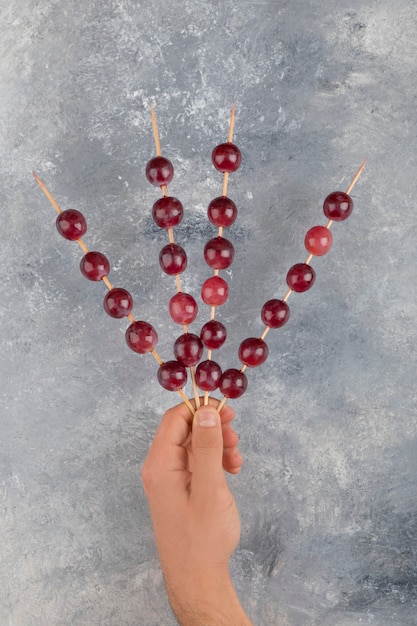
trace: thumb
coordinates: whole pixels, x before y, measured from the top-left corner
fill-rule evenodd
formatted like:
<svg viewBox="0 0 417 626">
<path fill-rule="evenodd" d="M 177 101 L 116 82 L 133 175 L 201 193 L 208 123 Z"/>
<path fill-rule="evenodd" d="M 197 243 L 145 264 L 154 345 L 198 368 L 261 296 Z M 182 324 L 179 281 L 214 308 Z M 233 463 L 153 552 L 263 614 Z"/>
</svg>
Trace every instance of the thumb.
<svg viewBox="0 0 417 626">
<path fill-rule="evenodd" d="M 202 493 L 206 493 L 214 483 L 218 485 L 220 480 L 224 482 L 224 477 L 222 464 L 223 450 L 223 440 L 220 416 L 217 410 L 211 406 L 203 406 L 196 410 L 193 421 L 192 436 L 193 468 L 193 487 Z"/>
</svg>

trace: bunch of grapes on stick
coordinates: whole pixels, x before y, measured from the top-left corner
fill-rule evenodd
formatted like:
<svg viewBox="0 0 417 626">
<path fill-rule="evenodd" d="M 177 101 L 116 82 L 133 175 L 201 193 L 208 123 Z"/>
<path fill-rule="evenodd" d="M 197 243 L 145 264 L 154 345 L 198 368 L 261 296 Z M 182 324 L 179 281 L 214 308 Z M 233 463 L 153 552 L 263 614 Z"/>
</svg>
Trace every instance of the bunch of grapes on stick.
<svg viewBox="0 0 417 626">
<path fill-rule="evenodd" d="M 105 255 L 97 251 L 89 251 L 83 240 L 87 227 L 86 219 L 80 211 L 73 209 L 62 210 L 38 175 L 33 172 L 36 181 L 58 214 L 56 222 L 57 230 L 65 239 L 77 242 L 84 254 L 80 263 L 81 273 L 89 280 L 104 283 L 107 289 L 103 302 L 104 311 L 113 318 L 126 318 L 131 322 L 125 333 L 126 342 L 130 349 L 139 354 L 151 354 L 158 363 L 157 379 L 164 390 L 177 391 L 192 413 L 194 409 L 184 390 L 190 371 L 195 407 L 200 407 L 200 391 L 203 391 L 203 404 L 208 404 L 209 394 L 219 389 L 222 395 L 218 409 L 222 408 L 228 399 L 238 398 L 246 391 L 248 384 L 246 370 L 264 364 L 269 353 L 265 338 L 270 329 L 278 329 L 286 324 L 290 315 L 288 300 L 293 292 L 302 293 L 313 287 L 316 275 L 311 263 L 313 257 L 327 255 L 332 245 L 332 223 L 346 220 L 352 212 L 353 204 L 350 194 L 366 164 L 366 158 L 357 171 L 346 191 L 333 191 L 324 200 L 323 211 L 328 223 L 311 227 L 305 235 L 304 245 L 308 255 L 305 261 L 291 266 L 286 275 L 287 290 L 283 297 L 270 299 L 261 306 L 261 319 L 265 328 L 259 337 L 248 337 L 241 342 L 238 351 L 239 367 L 222 370 L 217 359 L 213 359 L 213 352 L 221 348 L 227 337 L 226 326 L 216 318 L 216 308 L 226 303 L 229 293 L 228 283 L 219 273 L 232 265 L 235 253 L 233 243 L 223 235 L 225 230 L 235 222 L 238 212 L 235 202 L 227 196 L 229 176 L 239 168 L 241 161 L 241 151 L 233 142 L 235 110 L 233 105 L 227 141 L 216 146 L 212 152 L 212 162 L 216 170 L 223 174 L 222 194 L 209 203 L 207 213 L 209 221 L 218 229 L 217 234 L 204 245 L 204 260 L 214 273 L 202 283 L 200 297 L 209 308 L 209 319 L 197 333 L 190 332 L 189 325 L 195 321 L 199 309 L 196 298 L 182 290 L 181 275 L 187 267 L 187 253 L 175 240 L 174 229 L 183 220 L 184 210 L 181 201 L 168 193 L 168 186 L 174 175 L 174 168 L 170 160 L 162 155 L 155 111 L 151 108 L 152 124 L 156 155 L 146 164 L 146 177 L 150 183 L 161 190 L 162 195 L 152 206 L 152 217 L 158 226 L 167 231 L 168 242 L 159 252 L 159 264 L 164 273 L 174 277 L 176 288 L 168 306 L 171 319 L 184 330 L 175 340 L 172 358 L 164 361 L 156 350 L 159 335 L 151 323 L 133 318 L 133 299 L 128 289 L 113 286 L 109 280 L 110 264 Z"/>
</svg>

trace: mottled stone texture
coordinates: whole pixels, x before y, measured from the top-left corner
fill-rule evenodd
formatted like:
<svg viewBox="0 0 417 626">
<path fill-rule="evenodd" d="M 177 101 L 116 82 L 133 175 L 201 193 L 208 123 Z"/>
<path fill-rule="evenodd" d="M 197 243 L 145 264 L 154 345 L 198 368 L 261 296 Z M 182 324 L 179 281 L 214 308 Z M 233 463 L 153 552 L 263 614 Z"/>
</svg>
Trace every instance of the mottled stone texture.
<svg viewBox="0 0 417 626">
<path fill-rule="evenodd" d="M 218 314 L 230 333 L 219 359 L 223 366 L 237 366 L 237 348 L 242 338 L 261 334 L 260 308 L 266 299 L 283 296 L 288 267 L 305 259 L 303 236 L 309 227 L 326 222 L 320 206 L 328 192 L 345 188 L 366 155 L 369 164 L 353 192 L 355 209 L 347 222 L 333 225 L 334 245 L 328 256 L 314 260 L 317 277 L 313 290 L 290 297 L 291 317 L 285 328 L 268 333 L 270 357 L 260 369 L 249 372 L 249 392 L 234 403 L 245 463 L 241 476 L 229 478 L 242 515 L 242 539 L 231 568 L 242 601 L 256 625 L 314 626 L 417 625 L 417 470 L 416 359 L 417 346 L 416 215 L 416 109 L 417 35 L 415 2 L 308 0 L 201 0 L 137 2 L 133 0 L 7 0 L 0 9 L 1 264 L 2 302 L 0 308 L 1 515 L 0 626 L 168 626 L 176 624 L 166 599 L 139 470 L 163 411 L 179 399 L 158 387 L 154 359 L 130 353 L 124 342 L 125 321 L 108 318 L 101 308 L 105 285 L 87 282 L 78 271 L 81 249 L 56 234 L 54 212 L 29 173 L 34 168 L 64 207 L 81 209 L 88 219 L 87 246 L 110 257 L 112 284 L 130 289 L 135 301 L 134 317 L 151 321 L 160 333 L 160 355 L 171 359 L 173 339 L 183 331 L 170 322 L 166 306 L 176 286 L 159 268 L 158 251 L 168 240 L 151 220 L 150 209 L 160 193 L 145 180 L 144 165 L 154 154 L 149 106 L 156 105 L 163 153 L 174 162 L 175 176 L 169 191 L 183 202 L 186 216 L 176 235 L 190 256 L 183 287 L 196 295 L 209 272 L 201 256 L 204 243 L 216 233 L 206 218 L 207 203 L 221 192 L 222 179 L 209 162 L 212 148 L 227 138 L 230 104 L 236 102 L 235 140 L 244 155 L 241 169 L 230 177 L 229 193 L 239 207 L 238 221 L 228 232 L 237 254 L 227 275 L 232 297 Z M 195 329 L 208 317 L 203 305 Z"/>
</svg>

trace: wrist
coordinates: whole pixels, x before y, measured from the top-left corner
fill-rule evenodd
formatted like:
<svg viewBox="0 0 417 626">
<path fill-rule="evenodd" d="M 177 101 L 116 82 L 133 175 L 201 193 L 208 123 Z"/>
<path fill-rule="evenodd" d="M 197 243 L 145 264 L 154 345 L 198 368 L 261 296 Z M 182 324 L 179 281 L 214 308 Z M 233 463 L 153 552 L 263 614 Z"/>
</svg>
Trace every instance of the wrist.
<svg viewBox="0 0 417 626">
<path fill-rule="evenodd" d="M 231 581 L 227 566 L 222 567 L 188 570 L 185 576 L 172 575 L 169 571 L 164 573 L 168 594 L 172 608 L 181 626 L 246 626 L 251 624 L 242 608 Z"/>
</svg>

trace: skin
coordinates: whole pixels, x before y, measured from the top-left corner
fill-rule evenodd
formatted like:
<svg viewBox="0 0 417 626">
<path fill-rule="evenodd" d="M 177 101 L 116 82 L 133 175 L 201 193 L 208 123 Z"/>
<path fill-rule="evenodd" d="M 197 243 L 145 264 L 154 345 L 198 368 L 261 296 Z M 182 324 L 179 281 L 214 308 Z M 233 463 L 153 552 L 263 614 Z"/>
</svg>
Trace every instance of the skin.
<svg viewBox="0 0 417 626">
<path fill-rule="evenodd" d="M 251 622 L 242 608 L 231 581 L 229 573 L 229 560 L 239 541 L 240 535 L 239 516 L 234 499 L 226 482 L 224 471 L 237 475 L 242 467 L 242 458 L 237 448 L 239 438 L 231 425 L 234 415 L 233 409 L 225 405 L 219 415 L 216 409 L 218 401 L 210 398 L 209 406 L 198 408 L 194 417 L 184 403 L 167 411 L 163 417 L 142 469 L 142 479 L 150 510 L 158 550 L 168 595 L 173 610 L 181 626 L 251 626 Z"/>
</svg>

